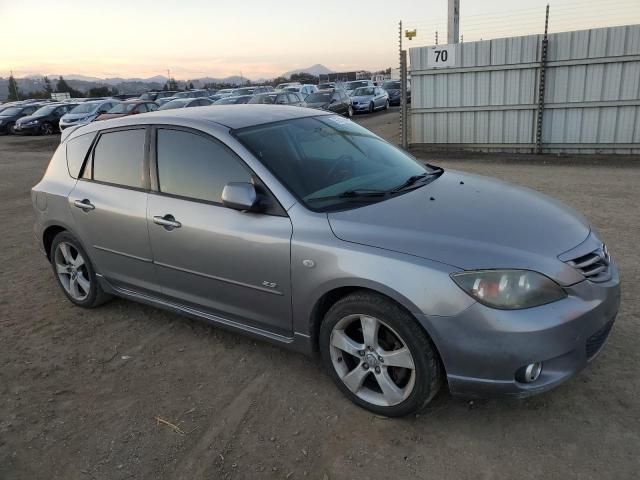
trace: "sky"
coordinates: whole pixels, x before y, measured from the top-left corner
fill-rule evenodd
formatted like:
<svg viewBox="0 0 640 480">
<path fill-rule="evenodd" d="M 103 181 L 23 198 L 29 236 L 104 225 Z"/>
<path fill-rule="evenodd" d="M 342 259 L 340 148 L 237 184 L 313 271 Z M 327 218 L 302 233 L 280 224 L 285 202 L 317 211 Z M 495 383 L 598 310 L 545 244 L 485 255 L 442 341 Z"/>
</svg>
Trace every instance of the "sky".
<svg viewBox="0 0 640 480">
<path fill-rule="evenodd" d="M 335 71 L 374 70 L 398 66 L 398 21 L 402 19 L 406 28 L 416 28 L 419 35 L 406 46 L 432 45 L 438 30 L 439 43 L 446 43 L 447 0 L 323 0 L 319 2 L 303 2 L 299 0 L 245 0 L 241 1 L 197 0 L 168 1 L 164 0 L 54 0 L 0 0 L 0 26 L 3 42 L 0 52 L 0 76 L 8 76 L 11 69 L 17 77 L 40 74 L 78 74 L 99 77 L 148 77 L 167 74 L 167 68 L 176 79 L 241 75 L 254 79 L 275 77 L 287 71 L 320 63 Z M 539 32 L 543 29 L 546 0 L 461 0 L 460 33 L 466 41 Z M 640 0 L 613 0 L 606 2 L 591 0 L 551 0 L 551 32 L 640 22 Z"/>
</svg>

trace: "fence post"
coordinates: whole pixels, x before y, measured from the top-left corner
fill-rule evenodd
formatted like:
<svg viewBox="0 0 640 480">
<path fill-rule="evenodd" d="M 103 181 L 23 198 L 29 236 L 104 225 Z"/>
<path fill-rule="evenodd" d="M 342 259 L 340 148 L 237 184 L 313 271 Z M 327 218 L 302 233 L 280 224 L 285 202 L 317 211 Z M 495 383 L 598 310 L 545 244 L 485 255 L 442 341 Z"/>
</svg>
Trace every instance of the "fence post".
<svg viewBox="0 0 640 480">
<path fill-rule="evenodd" d="M 537 107 L 535 150 L 536 154 L 542 154 L 542 135 L 544 106 L 545 84 L 545 71 L 547 58 L 548 42 L 548 31 L 549 9 L 549 3 L 546 7 L 545 25 L 544 34 L 542 42 L 538 88 L 538 109 Z"/>
<path fill-rule="evenodd" d="M 408 77 L 407 70 L 407 50 L 401 50 L 400 73 L 400 84 L 401 90 L 400 109 L 401 141 L 401 145 L 405 150 L 408 146 L 408 113 L 407 90 Z"/>
</svg>

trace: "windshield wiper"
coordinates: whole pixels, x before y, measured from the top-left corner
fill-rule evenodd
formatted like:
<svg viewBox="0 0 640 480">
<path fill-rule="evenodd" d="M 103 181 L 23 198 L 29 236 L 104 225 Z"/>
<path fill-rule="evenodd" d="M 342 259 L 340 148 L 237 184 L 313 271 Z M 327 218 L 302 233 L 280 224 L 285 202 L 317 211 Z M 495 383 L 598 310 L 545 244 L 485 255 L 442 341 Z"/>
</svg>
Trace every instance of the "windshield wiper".
<svg viewBox="0 0 640 480">
<path fill-rule="evenodd" d="M 354 189 L 345 191 L 338 194 L 325 196 L 308 198 L 307 201 L 320 201 L 338 199 L 342 199 L 358 201 L 374 201 L 382 197 L 388 196 L 390 192 L 386 190 L 364 189 Z"/>
<path fill-rule="evenodd" d="M 431 172 L 426 172 L 422 174 L 410 176 L 406 181 L 390 190 L 393 193 L 401 191 L 407 188 L 412 186 L 420 181 L 428 178 L 434 176 L 438 176 L 445 171 L 440 167 L 430 167 L 434 170 Z"/>
</svg>

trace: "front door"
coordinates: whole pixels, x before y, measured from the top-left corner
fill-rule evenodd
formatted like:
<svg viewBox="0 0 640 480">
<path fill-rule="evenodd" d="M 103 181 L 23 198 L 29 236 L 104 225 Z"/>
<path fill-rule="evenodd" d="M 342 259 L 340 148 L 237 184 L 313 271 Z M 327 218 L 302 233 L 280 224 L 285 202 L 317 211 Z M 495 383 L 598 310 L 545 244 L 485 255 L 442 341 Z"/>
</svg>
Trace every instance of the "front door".
<svg viewBox="0 0 640 480">
<path fill-rule="evenodd" d="M 183 129 L 158 128 L 156 134 L 157 192 L 150 193 L 148 207 L 148 226 L 155 263 L 164 293 L 182 303 L 218 316 L 284 335 L 291 335 L 290 241 L 293 230 L 288 216 L 240 212 L 222 206 L 220 198 L 225 184 L 229 182 L 247 182 L 251 180 L 251 173 L 244 164 L 229 148 L 207 135 Z"/>
<path fill-rule="evenodd" d="M 146 216 L 148 195 L 147 190 L 148 178 L 145 157 L 145 128 L 102 132 L 88 158 L 81 177 L 68 197 L 78 236 L 98 271 L 109 280 L 118 284 L 134 286 L 140 289 L 158 290 L 149 242 Z"/>
</svg>

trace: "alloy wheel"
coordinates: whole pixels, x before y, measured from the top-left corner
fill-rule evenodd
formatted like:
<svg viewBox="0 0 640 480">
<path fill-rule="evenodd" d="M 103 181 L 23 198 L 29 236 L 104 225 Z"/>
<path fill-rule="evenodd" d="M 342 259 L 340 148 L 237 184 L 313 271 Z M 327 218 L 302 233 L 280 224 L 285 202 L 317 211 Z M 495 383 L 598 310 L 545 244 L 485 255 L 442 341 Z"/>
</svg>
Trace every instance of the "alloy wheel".
<svg viewBox="0 0 640 480">
<path fill-rule="evenodd" d="M 372 316 L 356 314 L 346 316 L 336 323 L 331 333 L 330 342 L 330 355 L 333 366 L 338 376 L 347 388 L 363 401 L 380 406 L 392 406 L 400 404 L 409 397 L 415 387 L 415 363 L 406 342 L 385 322 Z"/>
<path fill-rule="evenodd" d="M 81 301 L 85 300 L 89 294 L 91 287 L 91 283 L 89 273 L 84 259 L 78 250 L 72 244 L 65 242 L 60 242 L 55 249 L 54 260 L 57 275 L 61 284 L 65 290 L 74 300 Z"/>
<path fill-rule="evenodd" d="M 42 126 L 42 133 L 45 135 L 49 135 L 53 133 L 53 129 L 50 123 L 44 123 Z"/>
</svg>

